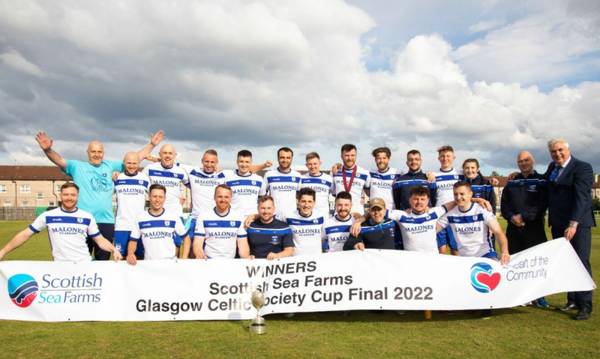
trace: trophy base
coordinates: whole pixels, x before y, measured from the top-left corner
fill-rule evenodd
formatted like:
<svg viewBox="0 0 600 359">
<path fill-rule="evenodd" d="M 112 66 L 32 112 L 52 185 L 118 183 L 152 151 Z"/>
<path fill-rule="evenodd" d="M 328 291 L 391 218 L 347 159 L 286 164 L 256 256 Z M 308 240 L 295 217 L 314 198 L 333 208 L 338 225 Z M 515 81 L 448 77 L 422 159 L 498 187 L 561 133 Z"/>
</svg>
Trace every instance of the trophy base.
<svg viewBox="0 0 600 359">
<path fill-rule="evenodd" d="M 264 318 L 260 317 L 257 318 L 252 320 L 252 321 L 249 328 L 252 333 L 256 334 L 261 335 L 266 333 L 266 324 Z"/>
</svg>

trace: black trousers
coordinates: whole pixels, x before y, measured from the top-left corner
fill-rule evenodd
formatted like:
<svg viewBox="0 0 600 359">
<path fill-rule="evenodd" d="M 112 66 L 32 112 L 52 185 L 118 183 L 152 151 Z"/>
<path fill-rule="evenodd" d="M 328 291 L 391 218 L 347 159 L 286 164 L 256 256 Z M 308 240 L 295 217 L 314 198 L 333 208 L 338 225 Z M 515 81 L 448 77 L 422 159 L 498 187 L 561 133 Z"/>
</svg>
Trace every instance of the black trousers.
<svg viewBox="0 0 600 359">
<path fill-rule="evenodd" d="M 592 275 L 590 262 L 591 242 L 591 227 L 578 226 L 576 233 L 572 240 L 570 242 L 590 276 Z M 580 309 L 586 308 L 592 311 L 592 291 L 584 291 L 582 292 L 568 292 L 567 297 L 568 302 L 576 304 Z M 563 237 L 566 227 L 552 226 L 552 232 L 553 238 Z"/>
<path fill-rule="evenodd" d="M 109 260 L 111 253 L 106 251 L 102 250 L 91 237 L 88 237 L 86 242 L 90 253 L 94 258 L 96 260 Z M 112 243 L 114 239 L 114 223 L 98 223 L 98 227 L 100 232 L 102 236 Z"/>
<path fill-rule="evenodd" d="M 547 241 L 544 225 L 544 220 L 543 218 L 539 220 L 525 222 L 525 227 L 518 227 L 510 222 L 508 223 L 506 232 L 509 248 L 509 252 L 511 255 Z"/>
</svg>

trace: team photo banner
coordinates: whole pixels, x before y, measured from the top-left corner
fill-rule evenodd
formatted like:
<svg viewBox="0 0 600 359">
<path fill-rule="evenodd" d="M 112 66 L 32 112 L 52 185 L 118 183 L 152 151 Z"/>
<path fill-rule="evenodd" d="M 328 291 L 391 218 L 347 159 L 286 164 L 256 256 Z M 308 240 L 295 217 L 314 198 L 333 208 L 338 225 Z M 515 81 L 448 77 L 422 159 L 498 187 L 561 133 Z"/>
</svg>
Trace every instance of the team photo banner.
<svg viewBox="0 0 600 359">
<path fill-rule="evenodd" d="M 257 313 L 250 303 L 252 290 L 262 290 L 267 301 L 260 314 L 360 310 L 457 310 L 503 308 L 517 306 L 543 296 L 561 292 L 593 290 L 596 286 L 566 239 L 556 239 L 513 255 L 506 267 L 490 259 L 449 256 L 405 251 L 383 250 L 349 251 L 318 255 L 291 257 L 273 261 L 259 260 L 226 259 L 155 261 L 139 261 L 135 267 L 123 262 L 87 262 L 83 263 L 28 261 L 0 261 L 0 319 L 32 321 L 156 321 L 179 320 L 236 320 L 253 318 Z"/>
</svg>

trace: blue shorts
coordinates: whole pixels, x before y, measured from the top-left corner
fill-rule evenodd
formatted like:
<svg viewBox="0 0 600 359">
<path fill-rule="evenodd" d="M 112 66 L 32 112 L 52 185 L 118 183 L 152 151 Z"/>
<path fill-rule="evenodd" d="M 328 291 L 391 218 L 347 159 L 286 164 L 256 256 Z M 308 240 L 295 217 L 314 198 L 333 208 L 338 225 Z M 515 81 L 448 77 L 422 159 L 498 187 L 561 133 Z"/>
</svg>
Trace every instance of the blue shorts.
<svg viewBox="0 0 600 359">
<path fill-rule="evenodd" d="M 493 250 L 491 250 L 491 251 L 483 255 L 482 258 L 487 258 L 497 260 L 498 258 L 497 253 Z"/>
<path fill-rule="evenodd" d="M 127 248 L 130 237 L 131 231 L 114 231 L 114 244 L 117 249 L 121 252 L 121 255 L 125 257 L 127 254 Z M 137 257 L 143 257 L 144 253 L 144 248 L 142 240 L 137 240 L 137 247 L 135 253 Z"/>
</svg>

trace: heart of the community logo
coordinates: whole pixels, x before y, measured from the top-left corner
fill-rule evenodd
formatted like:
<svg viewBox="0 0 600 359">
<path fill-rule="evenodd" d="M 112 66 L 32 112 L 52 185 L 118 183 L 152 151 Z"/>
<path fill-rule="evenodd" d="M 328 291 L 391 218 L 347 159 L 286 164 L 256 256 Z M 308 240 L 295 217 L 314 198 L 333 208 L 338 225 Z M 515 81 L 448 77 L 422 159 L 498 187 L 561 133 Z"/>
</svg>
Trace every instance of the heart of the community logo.
<svg viewBox="0 0 600 359">
<path fill-rule="evenodd" d="M 31 276 L 27 274 L 18 274 L 11 276 L 8 280 L 8 293 L 13 303 L 18 306 L 24 308 L 29 306 L 35 299 L 37 295 L 38 289 L 38 284 L 35 279 Z"/>
<path fill-rule="evenodd" d="M 494 290 L 499 284 L 501 279 L 501 275 L 493 270 L 491 265 L 487 263 L 480 262 L 475 264 L 471 268 L 471 273 L 470 277 L 473 288 L 479 292 L 484 293 L 488 293 Z"/>
</svg>

